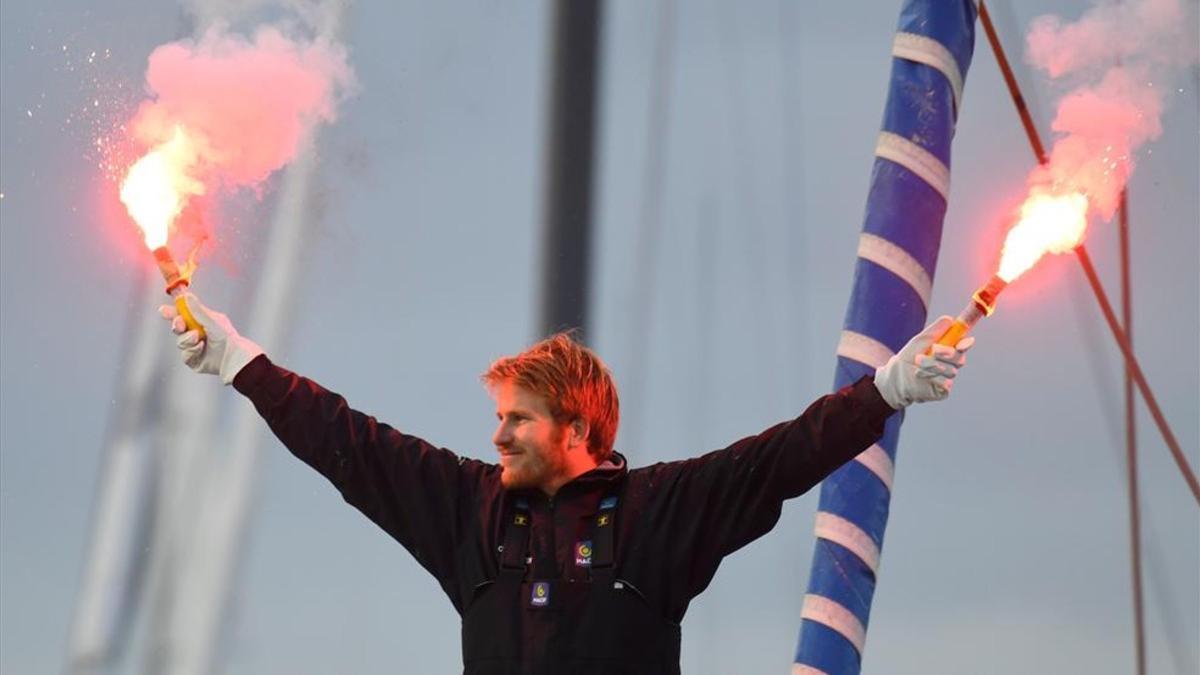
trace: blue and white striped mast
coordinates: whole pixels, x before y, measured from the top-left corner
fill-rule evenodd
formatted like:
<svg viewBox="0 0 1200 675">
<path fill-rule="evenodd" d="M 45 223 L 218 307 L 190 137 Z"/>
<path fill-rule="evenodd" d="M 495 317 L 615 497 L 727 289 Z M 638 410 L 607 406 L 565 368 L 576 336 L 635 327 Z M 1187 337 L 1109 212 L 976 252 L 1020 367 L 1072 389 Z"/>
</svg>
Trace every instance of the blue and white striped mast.
<svg viewBox="0 0 1200 675">
<path fill-rule="evenodd" d="M 950 150 L 966 72 L 972 55 L 977 7 L 971 0 L 904 0 L 892 52 L 894 59 L 882 130 L 878 141 L 851 296 L 838 348 L 834 389 L 851 384 L 886 361 L 925 325 L 949 190 Z M 792 675 L 845 675 L 859 673 L 888 513 L 898 435 L 904 413 L 890 417 L 881 440 L 826 479 L 822 485 L 815 529 L 817 537 Z"/>
</svg>

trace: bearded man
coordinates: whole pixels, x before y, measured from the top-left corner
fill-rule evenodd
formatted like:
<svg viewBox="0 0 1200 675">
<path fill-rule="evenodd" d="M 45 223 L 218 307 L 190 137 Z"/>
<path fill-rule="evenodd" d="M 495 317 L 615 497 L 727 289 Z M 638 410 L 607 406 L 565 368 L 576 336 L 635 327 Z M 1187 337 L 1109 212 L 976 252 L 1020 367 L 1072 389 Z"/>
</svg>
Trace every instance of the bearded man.
<svg viewBox="0 0 1200 675">
<path fill-rule="evenodd" d="M 933 322 L 872 376 L 817 400 L 798 416 L 703 456 L 630 470 L 624 457 L 613 449 L 620 416 L 617 390 L 609 370 L 595 353 L 565 334 L 553 335 L 517 355 L 496 360 L 481 377 L 496 402 L 497 427 L 492 439 L 499 457 L 498 465 L 460 456 L 353 410 L 341 396 L 270 362 L 259 346 L 238 334 L 227 318 L 188 295 L 187 301 L 208 332 L 189 331 L 173 306 L 163 306 L 187 365 L 198 372 L 214 374 L 248 398 L 284 446 L 330 481 L 348 501 L 406 548 L 436 579 L 461 617 L 464 672 L 469 675 L 590 675 L 679 673 L 680 624 L 691 600 L 708 586 L 723 558 L 768 532 L 777 523 L 784 500 L 801 495 L 880 438 L 886 418 L 909 404 L 946 398 L 973 338 L 949 347 L 932 344 L 952 323 L 948 316 Z"/>
</svg>

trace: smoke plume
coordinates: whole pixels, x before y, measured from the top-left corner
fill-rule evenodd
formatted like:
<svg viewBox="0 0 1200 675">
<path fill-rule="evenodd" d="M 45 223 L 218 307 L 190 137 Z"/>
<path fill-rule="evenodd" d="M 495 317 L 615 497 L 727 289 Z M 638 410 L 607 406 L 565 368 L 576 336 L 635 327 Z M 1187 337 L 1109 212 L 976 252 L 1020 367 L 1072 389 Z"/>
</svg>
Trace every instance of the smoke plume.
<svg viewBox="0 0 1200 675">
<path fill-rule="evenodd" d="M 1163 133 L 1160 120 L 1175 68 L 1196 62 L 1197 48 L 1190 30 L 1196 20 L 1178 0 L 1098 0 L 1094 7 L 1073 23 L 1065 23 L 1059 17 L 1047 15 L 1033 20 L 1027 39 L 1027 55 L 1032 64 L 1070 89 L 1059 101 L 1052 128 L 1057 135 L 1047 165 L 1034 171 L 1029 178 L 1030 188 L 1055 192 L 1080 191 L 1087 195 L 1093 214 L 1109 220 L 1118 206 L 1119 196 L 1133 170 L 1135 153 L 1142 145 Z"/>
<path fill-rule="evenodd" d="M 152 98 L 141 105 L 129 127 L 135 139 L 150 149 L 169 141 L 181 126 L 196 146 L 196 160 L 186 173 L 208 187 L 230 189 L 256 185 L 294 158 L 316 123 L 334 121 L 338 104 L 355 84 L 344 49 L 329 40 L 298 41 L 288 38 L 276 27 L 259 27 L 252 40 L 229 32 L 221 23 L 210 27 L 200 38 L 161 45 L 150 55 L 145 84 Z"/>
</svg>

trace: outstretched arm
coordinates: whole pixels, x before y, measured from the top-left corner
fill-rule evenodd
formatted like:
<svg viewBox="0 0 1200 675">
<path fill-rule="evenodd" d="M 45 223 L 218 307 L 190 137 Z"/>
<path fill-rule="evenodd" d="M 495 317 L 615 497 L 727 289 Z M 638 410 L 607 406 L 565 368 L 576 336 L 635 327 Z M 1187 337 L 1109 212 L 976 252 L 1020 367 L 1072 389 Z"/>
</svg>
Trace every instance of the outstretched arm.
<svg viewBox="0 0 1200 675">
<path fill-rule="evenodd" d="M 945 398 L 971 344 L 971 339 L 925 354 L 931 343 L 949 324 L 941 318 L 917 335 L 873 377 L 867 376 L 837 392 L 818 398 L 798 417 L 741 440 L 724 449 L 689 460 L 649 467 L 654 493 L 647 498 L 657 503 L 653 511 L 670 517 L 664 528 L 680 545 L 680 567 L 689 571 L 687 596 L 673 599 L 678 608 L 706 587 L 722 558 L 771 530 L 779 519 L 783 501 L 804 493 L 882 437 L 885 421 L 899 409 L 912 403 Z"/>
<path fill-rule="evenodd" d="M 249 399 L 277 437 L 293 454 L 325 476 L 348 501 L 405 546 L 439 581 L 456 603 L 455 548 L 467 519 L 475 517 L 474 503 L 494 467 L 472 460 L 462 459 L 448 450 L 438 448 L 417 437 L 403 433 L 350 407 L 344 398 L 313 381 L 273 364 L 256 344 L 238 334 L 226 316 L 205 307 L 194 295 L 186 300 L 208 332 L 205 339 L 187 328 L 169 305 L 162 308 L 163 315 L 171 321 L 185 363 L 198 372 L 216 374 Z"/>
</svg>

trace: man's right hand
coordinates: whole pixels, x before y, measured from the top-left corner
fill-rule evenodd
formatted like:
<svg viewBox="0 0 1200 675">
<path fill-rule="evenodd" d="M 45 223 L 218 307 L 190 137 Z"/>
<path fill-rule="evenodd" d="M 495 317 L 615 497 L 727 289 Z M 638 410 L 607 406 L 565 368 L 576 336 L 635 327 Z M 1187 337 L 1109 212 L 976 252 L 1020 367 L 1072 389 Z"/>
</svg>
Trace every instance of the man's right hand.
<svg viewBox="0 0 1200 675">
<path fill-rule="evenodd" d="M 174 305 L 164 305 L 159 308 L 160 314 L 171 323 L 171 330 L 178 336 L 177 342 L 184 363 L 193 370 L 200 373 L 219 375 L 222 382 L 227 385 L 231 384 L 238 372 L 264 351 L 252 341 L 239 335 L 225 315 L 205 307 L 194 294 L 186 293 L 184 297 L 191 311 L 205 328 L 207 339 L 201 339 L 199 331 L 193 330 L 189 331 L 184 320 Z"/>
</svg>

